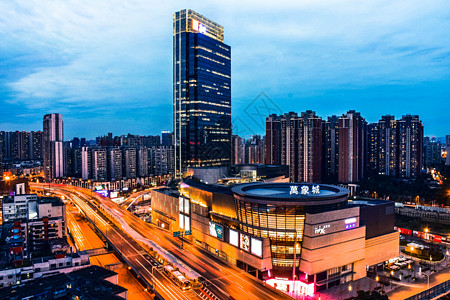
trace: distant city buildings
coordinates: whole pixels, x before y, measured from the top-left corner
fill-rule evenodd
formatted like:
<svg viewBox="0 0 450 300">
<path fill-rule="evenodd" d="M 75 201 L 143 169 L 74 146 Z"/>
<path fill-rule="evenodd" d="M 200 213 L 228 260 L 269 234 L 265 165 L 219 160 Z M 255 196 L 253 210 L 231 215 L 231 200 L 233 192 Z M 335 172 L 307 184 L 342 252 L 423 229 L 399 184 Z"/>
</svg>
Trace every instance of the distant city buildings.
<svg viewBox="0 0 450 300">
<path fill-rule="evenodd" d="M 290 172 L 290 179 L 294 182 L 317 182 L 321 180 L 322 152 L 322 119 L 316 115 L 314 111 L 307 111 L 298 116 L 297 113 L 291 112 L 280 116 L 274 115 L 269 116 L 266 121 L 266 163 L 277 165 L 288 165 Z"/>
<path fill-rule="evenodd" d="M 148 149 L 149 173 L 155 175 L 175 174 L 174 165 L 175 167 L 174 146 L 155 146 Z"/>
<path fill-rule="evenodd" d="M 224 41 L 224 31 L 222 26 L 191 10 L 182 10 L 174 13 L 173 24 L 173 88 L 173 116 L 175 167 L 177 175 L 184 173 L 188 167 L 213 167 L 230 166 L 231 162 L 231 49 Z"/>
<path fill-rule="evenodd" d="M 360 181 L 363 177 L 365 166 L 365 159 L 366 145 L 365 141 L 366 137 L 366 121 L 359 113 L 351 110 L 339 118 L 339 163 L 338 182 L 343 183 L 354 183 Z"/>
<path fill-rule="evenodd" d="M 80 178 L 85 180 L 102 181 L 118 181 L 116 180 L 139 178 L 156 175 L 169 175 L 174 174 L 174 150 L 173 146 L 162 146 L 160 136 L 146 136 L 132 135 L 112 136 L 112 133 L 108 133 L 108 135 L 96 138 L 98 145 L 82 146 L 79 138 L 74 138 L 72 141 L 66 142 L 65 154 L 65 163 L 66 177 Z"/>
<path fill-rule="evenodd" d="M 377 174 L 403 178 L 414 178 L 418 176 L 423 168 L 424 159 L 423 154 L 425 150 L 425 162 L 434 163 L 441 161 L 442 149 L 436 143 L 426 140 L 425 149 L 423 145 L 423 126 L 417 115 L 406 115 L 397 121 L 394 116 L 383 116 L 378 123 L 367 123 L 360 113 L 351 110 L 340 117 L 334 116 L 329 117 L 326 121 L 317 116 L 311 111 L 306 111 L 299 116 L 293 112 L 282 115 L 269 115 L 266 120 L 266 164 L 289 165 L 290 178 L 291 182 L 308 182 L 355 183 L 368 176 Z M 235 154 L 233 158 L 235 163 L 242 160 L 242 140 L 238 137 L 234 137 L 233 149 Z"/>
<path fill-rule="evenodd" d="M 43 160 L 42 151 L 42 131 L 33 131 L 29 132 L 23 131 L 18 131 L 10 132 L 0 131 L 0 154 L 2 162 L 3 161 L 36 160 Z"/>
<path fill-rule="evenodd" d="M 66 216 L 65 205 L 60 198 L 41 197 L 31 194 L 19 195 L 4 197 L 2 202 L 3 224 L 3 230 L 2 234 L 9 249 L 10 261 L 16 265 L 21 264 L 24 258 L 30 258 L 32 253 L 43 250 L 46 245 L 53 239 L 64 238 L 66 235 Z"/>
<path fill-rule="evenodd" d="M 63 142 L 63 122 L 61 114 L 48 114 L 44 116 L 43 123 L 43 143 L 44 165 L 44 172 L 46 180 L 51 180 L 55 178 L 62 177 L 64 176 Z"/>
<path fill-rule="evenodd" d="M 443 161 L 442 153 L 446 151 L 446 149 L 445 144 L 443 144 L 438 140 L 434 137 L 424 137 L 423 143 L 424 155 L 424 165 L 427 166 L 433 166 L 441 164 Z"/>
<path fill-rule="evenodd" d="M 265 164 L 265 139 L 259 135 L 254 135 L 250 138 L 246 140 L 236 135 L 232 135 L 232 165 L 247 164 Z"/>
</svg>

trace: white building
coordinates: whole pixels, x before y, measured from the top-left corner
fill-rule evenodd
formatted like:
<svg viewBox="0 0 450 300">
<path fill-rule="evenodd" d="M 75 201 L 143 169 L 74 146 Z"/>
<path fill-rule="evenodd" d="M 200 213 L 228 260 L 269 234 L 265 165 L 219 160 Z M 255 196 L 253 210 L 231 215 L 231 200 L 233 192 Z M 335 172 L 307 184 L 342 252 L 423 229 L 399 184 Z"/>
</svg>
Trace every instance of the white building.
<svg viewBox="0 0 450 300">
<path fill-rule="evenodd" d="M 46 180 L 50 180 L 56 178 L 65 176 L 64 175 L 63 142 L 63 123 L 61 114 L 48 114 L 44 116 L 43 123 L 43 145 L 44 167 L 44 172 Z"/>
</svg>

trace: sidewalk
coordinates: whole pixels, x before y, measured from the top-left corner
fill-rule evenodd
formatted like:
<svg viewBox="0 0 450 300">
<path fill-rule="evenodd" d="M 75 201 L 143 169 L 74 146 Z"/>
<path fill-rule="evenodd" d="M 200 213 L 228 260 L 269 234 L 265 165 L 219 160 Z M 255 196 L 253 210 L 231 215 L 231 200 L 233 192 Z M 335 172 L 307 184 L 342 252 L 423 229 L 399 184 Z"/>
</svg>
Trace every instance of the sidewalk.
<svg viewBox="0 0 450 300">
<path fill-rule="evenodd" d="M 357 290 L 364 290 L 366 291 L 373 290 L 377 287 L 381 287 L 384 291 L 389 293 L 399 286 L 392 284 L 388 286 L 384 286 L 379 283 L 373 279 L 366 277 L 352 282 L 350 282 L 337 286 L 333 287 L 322 292 L 318 292 L 312 297 L 308 297 L 305 299 L 311 300 L 315 300 L 320 298 L 320 300 L 342 300 L 357 296 Z M 351 286 L 351 291 L 349 291 L 349 286 Z"/>
</svg>

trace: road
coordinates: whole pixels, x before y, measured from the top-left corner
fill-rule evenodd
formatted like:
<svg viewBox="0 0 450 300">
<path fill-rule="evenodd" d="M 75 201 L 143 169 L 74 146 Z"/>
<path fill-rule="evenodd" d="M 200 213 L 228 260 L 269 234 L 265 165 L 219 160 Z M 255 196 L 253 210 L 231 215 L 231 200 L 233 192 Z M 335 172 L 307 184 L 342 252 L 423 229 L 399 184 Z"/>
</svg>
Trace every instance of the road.
<svg viewBox="0 0 450 300">
<path fill-rule="evenodd" d="M 74 239 L 77 250 L 85 250 L 96 249 L 105 247 L 105 245 L 102 241 L 97 235 L 85 221 L 76 207 L 69 203 L 66 203 L 67 227 L 73 238 Z"/>
<path fill-rule="evenodd" d="M 122 206 L 126 208 L 127 208 L 136 201 L 138 201 L 138 198 L 143 196 L 143 195 L 151 193 L 152 188 L 141 191 L 139 191 L 137 192 L 132 194 L 128 197 L 122 202 L 119 204 Z"/>
<path fill-rule="evenodd" d="M 250 278 L 244 271 L 235 268 L 213 258 L 211 254 L 205 252 L 201 249 L 187 243 L 185 243 L 184 249 L 180 249 L 180 240 L 172 237 L 172 233 L 151 224 L 147 223 L 110 200 L 94 193 L 92 196 L 94 201 L 100 205 L 107 212 L 116 219 L 120 220 L 144 238 L 149 238 L 154 242 L 158 244 L 205 278 L 206 287 L 213 295 L 219 299 L 227 299 L 230 295 L 235 299 L 270 299 L 274 300 L 283 299 L 293 299 L 286 295 L 275 292 L 270 288 L 263 285 Z M 59 185 L 52 185 L 52 189 L 58 188 L 63 191 L 70 191 L 75 190 L 78 198 L 82 195 L 89 199 L 90 194 L 90 190 L 76 187 Z M 130 259 L 136 259 L 138 264 L 145 266 L 143 258 L 130 256 Z M 130 255 L 128 247 L 127 246 L 124 255 Z M 169 299 L 178 299 L 176 298 L 166 298 Z M 144 272 L 149 270 L 143 269 Z M 88 213 L 90 208 L 87 208 Z M 137 246 L 139 245 L 134 241 Z"/>
<path fill-rule="evenodd" d="M 165 299 L 179 299 L 183 300 L 192 299 L 197 299 L 201 298 L 193 291 L 183 291 L 158 270 L 159 263 L 154 260 L 140 245 L 114 224 L 108 220 L 108 219 L 93 203 L 89 201 L 89 197 L 85 196 L 76 192 L 72 192 L 72 188 L 64 188 L 53 186 L 51 192 L 62 195 L 72 200 L 85 214 L 87 218 L 92 220 L 94 224 L 98 229 L 116 249 L 122 256 L 129 266 L 147 282 L 155 284 L 156 291 Z M 42 186 L 33 185 L 34 188 L 47 188 Z"/>
</svg>

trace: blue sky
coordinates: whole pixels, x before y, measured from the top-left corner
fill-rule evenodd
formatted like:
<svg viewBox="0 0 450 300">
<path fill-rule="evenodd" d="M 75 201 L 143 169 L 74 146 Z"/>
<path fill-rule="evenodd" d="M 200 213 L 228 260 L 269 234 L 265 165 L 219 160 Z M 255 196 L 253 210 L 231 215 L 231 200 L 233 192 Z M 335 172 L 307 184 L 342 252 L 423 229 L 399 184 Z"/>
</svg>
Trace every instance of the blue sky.
<svg viewBox="0 0 450 300">
<path fill-rule="evenodd" d="M 66 140 L 78 135 L 90 138 L 110 132 L 117 134 L 158 134 L 160 130 L 172 128 L 172 16 L 175 10 L 191 8 L 225 26 L 225 42 L 232 47 L 232 109 L 235 129 L 244 135 L 264 133 L 263 114 L 313 109 L 324 118 L 332 114 L 341 114 L 350 109 L 358 110 L 370 122 L 375 122 L 384 114 L 392 114 L 398 117 L 408 113 L 420 115 L 427 135 L 442 136 L 450 133 L 450 2 L 402 0 L 390 1 L 234 1 L 189 1 L 189 8 L 186 1 L 83 1 L 22 0 L 24 1 L 0 1 L 0 130 L 37 130 L 42 128 L 43 114 L 55 112 L 63 114 Z"/>
</svg>

